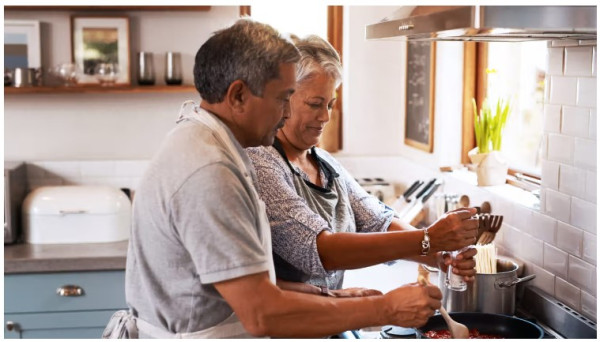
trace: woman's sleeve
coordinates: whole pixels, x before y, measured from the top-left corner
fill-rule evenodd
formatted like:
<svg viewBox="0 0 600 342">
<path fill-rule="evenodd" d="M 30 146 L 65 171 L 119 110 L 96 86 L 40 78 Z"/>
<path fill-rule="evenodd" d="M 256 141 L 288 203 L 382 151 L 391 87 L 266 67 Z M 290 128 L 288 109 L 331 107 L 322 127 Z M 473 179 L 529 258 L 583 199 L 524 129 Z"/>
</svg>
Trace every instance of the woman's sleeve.
<svg viewBox="0 0 600 342">
<path fill-rule="evenodd" d="M 357 232 L 379 232 L 386 231 L 394 218 L 394 211 L 375 197 L 367 193 L 356 181 L 343 166 L 336 161 L 336 168 L 346 185 L 350 202 L 354 215 Z"/>
<path fill-rule="evenodd" d="M 249 149 L 249 155 L 254 165 L 258 182 L 257 188 L 261 198 L 265 203 L 271 227 L 273 252 L 277 254 L 291 265 L 307 274 L 319 276 L 326 276 L 331 273 L 325 270 L 318 254 L 316 236 L 324 230 L 332 231 L 326 220 L 309 208 L 305 200 L 296 193 L 290 172 L 286 174 L 287 166 L 276 159 L 277 157 L 262 149 Z"/>
</svg>

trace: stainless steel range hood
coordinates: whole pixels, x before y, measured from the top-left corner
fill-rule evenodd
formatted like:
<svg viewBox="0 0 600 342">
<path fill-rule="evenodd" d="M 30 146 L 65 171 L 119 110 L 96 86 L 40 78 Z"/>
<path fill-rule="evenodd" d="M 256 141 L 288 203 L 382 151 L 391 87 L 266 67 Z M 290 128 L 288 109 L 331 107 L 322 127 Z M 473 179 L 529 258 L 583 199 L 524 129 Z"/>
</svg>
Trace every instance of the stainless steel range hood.
<svg viewBox="0 0 600 342">
<path fill-rule="evenodd" d="M 595 40 L 597 31 L 596 16 L 596 6 L 460 6 L 450 7 L 418 6 L 407 15 L 400 14 L 402 7 L 396 14 L 377 23 L 366 26 L 366 39 L 388 39 L 434 41 L 513 41 L 569 39 L 584 40 Z"/>
</svg>

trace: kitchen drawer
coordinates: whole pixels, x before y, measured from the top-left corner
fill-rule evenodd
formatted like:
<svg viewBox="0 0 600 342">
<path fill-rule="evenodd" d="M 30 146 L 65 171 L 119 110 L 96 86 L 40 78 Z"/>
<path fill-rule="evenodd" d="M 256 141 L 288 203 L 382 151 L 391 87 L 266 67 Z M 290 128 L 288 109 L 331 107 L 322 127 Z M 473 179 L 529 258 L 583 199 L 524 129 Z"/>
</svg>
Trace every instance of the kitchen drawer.
<svg viewBox="0 0 600 342">
<path fill-rule="evenodd" d="M 65 312 L 53 313 L 36 313 L 14 314 L 5 314 L 4 331 L 5 338 L 19 338 L 23 339 L 36 338 L 100 338 L 103 331 L 111 316 L 116 310 L 101 310 L 99 311 Z M 13 322 L 13 329 L 10 331 L 7 330 L 7 322 Z"/>
<path fill-rule="evenodd" d="M 40 273 L 30 274 L 9 274 L 4 276 L 4 313 L 12 313 L 55 312 L 65 311 L 117 309 L 126 308 L 125 295 L 125 271 L 99 271 L 95 272 Z M 84 293 L 80 296 L 59 296 L 56 290 L 66 285 L 78 285 Z"/>
</svg>

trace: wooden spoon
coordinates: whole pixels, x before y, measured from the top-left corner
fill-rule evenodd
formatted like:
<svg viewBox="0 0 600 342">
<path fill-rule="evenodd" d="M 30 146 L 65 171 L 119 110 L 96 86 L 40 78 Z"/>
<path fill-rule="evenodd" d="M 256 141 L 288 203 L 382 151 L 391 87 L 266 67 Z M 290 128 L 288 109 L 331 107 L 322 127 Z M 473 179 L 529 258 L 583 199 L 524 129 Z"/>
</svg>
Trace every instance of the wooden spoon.
<svg viewBox="0 0 600 342">
<path fill-rule="evenodd" d="M 439 310 L 442 316 L 446 322 L 448 326 L 452 338 L 459 339 L 469 339 L 469 332 L 468 328 L 464 325 L 453 320 L 446 311 L 442 305 Z M 418 283 L 423 286 L 430 284 L 427 278 L 420 273 L 418 276 Z"/>
</svg>

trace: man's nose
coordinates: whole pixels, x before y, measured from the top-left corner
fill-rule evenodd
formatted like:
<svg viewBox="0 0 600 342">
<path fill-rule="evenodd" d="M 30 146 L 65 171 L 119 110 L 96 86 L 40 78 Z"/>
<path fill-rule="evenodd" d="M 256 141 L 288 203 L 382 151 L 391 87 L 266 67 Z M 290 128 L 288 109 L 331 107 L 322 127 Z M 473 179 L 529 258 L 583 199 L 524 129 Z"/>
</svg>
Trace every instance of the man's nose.
<svg viewBox="0 0 600 342">
<path fill-rule="evenodd" d="M 291 105 L 289 101 L 288 101 L 284 107 L 283 114 L 283 118 L 286 119 L 290 118 L 291 116 Z"/>
</svg>

